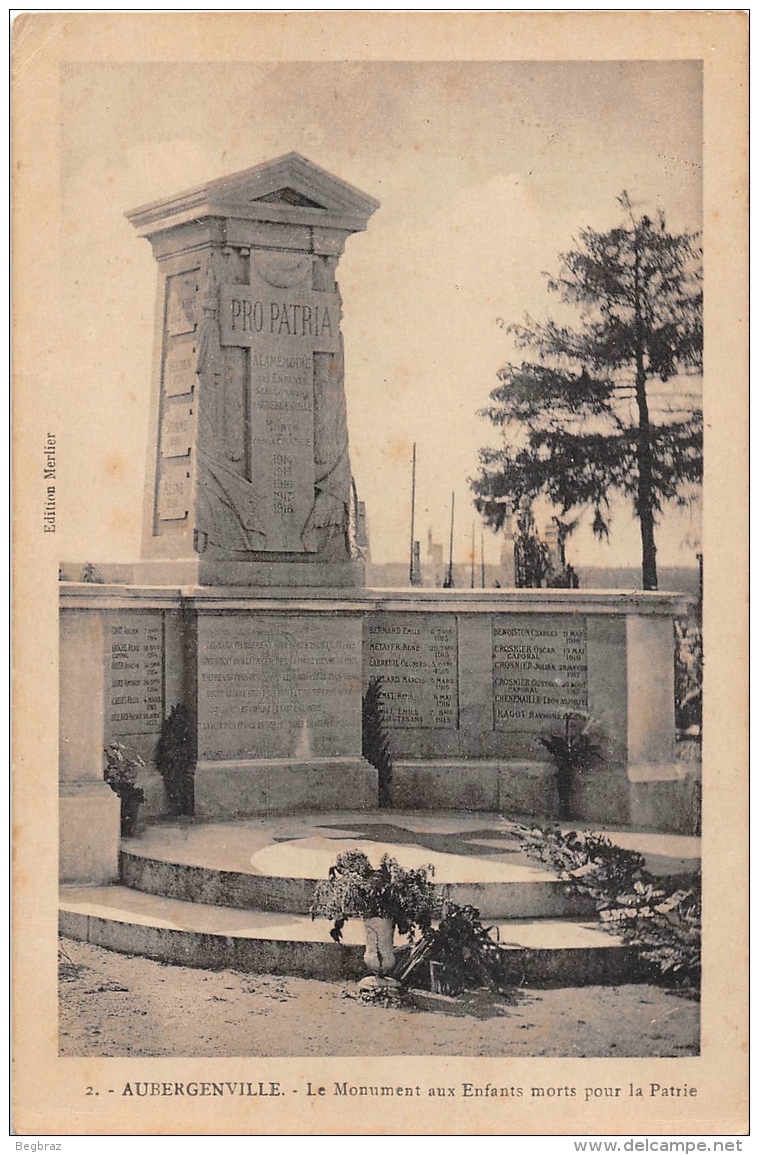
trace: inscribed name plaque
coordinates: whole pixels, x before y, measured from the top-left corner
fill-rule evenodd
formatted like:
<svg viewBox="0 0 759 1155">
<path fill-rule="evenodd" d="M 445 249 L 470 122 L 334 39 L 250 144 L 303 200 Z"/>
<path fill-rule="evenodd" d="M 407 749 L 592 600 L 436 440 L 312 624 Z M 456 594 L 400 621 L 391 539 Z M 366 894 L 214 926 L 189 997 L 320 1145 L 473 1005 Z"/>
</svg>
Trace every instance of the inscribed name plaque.
<svg viewBox="0 0 759 1155">
<path fill-rule="evenodd" d="M 192 393 L 196 382 L 197 347 L 195 340 L 174 340 L 167 349 L 163 371 L 163 383 L 165 396 L 170 397 Z"/>
<path fill-rule="evenodd" d="M 158 490 L 158 516 L 160 520 L 182 520 L 187 516 L 190 507 L 191 485 L 189 474 L 184 470 L 171 470 L 161 477 Z"/>
<path fill-rule="evenodd" d="M 196 329 L 197 317 L 197 308 L 199 285 L 199 273 L 198 270 L 174 276 L 169 279 L 166 312 L 166 324 L 168 335 L 173 336 L 192 332 Z"/>
<path fill-rule="evenodd" d="M 189 402 L 181 402 L 168 406 L 163 416 L 161 430 L 161 455 L 165 458 L 185 456 L 189 453 L 192 446 L 194 435 L 194 428 L 193 409 Z"/>
<path fill-rule="evenodd" d="M 311 291 L 312 262 L 305 260 L 296 265 L 297 281 L 284 287 L 273 286 L 251 265 L 250 285 L 220 285 L 221 344 L 250 348 L 250 462 L 257 488 L 266 497 L 259 513 L 265 536 L 265 551 L 314 552 L 317 545 L 304 533 L 315 501 L 314 424 L 314 352 L 338 352 L 340 302 L 337 293 Z"/>
<path fill-rule="evenodd" d="M 494 729 L 499 730 L 540 731 L 548 723 L 563 719 L 567 713 L 587 710 L 588 692 L 586 619 L 581 617 L 556 615 L 505 614 L 492 616 Z"/>
<path fill-rule="evenodd" d="M 198 756 L 200 760 L 254 760 L 264 758 L 287 758 L 332 757 L 344 751 L 347 736 L 355 735 L 357 745 L 360 741 L 360 638 L 357 627 L 347 630 L 345 621 L 290 615 L 246 615 L 202 618 L 198 624 Z"/>
<path fill-rule="evenodd" d="M 157 734 L 161 728 L 163 716 L 164 684 L 163 672 L 164 660 L 163 628 L 161 617 L 154 615 L 124 613 L 118 622 L 113 621 L 107 626 L 105 639 L 106 691 L 105 727 L 108 738 Z"/>
<path fill-rule="evenodd" d="M 458 643 L 456 618 L 450 615 L 431 615 L 416 613 L 383 613 L 365 622 L 365 682 L 374 677 L 382 679 L 381 696 L 384 723 L 390 728 L 456 728 L 458 724 Z"/>
</svg>

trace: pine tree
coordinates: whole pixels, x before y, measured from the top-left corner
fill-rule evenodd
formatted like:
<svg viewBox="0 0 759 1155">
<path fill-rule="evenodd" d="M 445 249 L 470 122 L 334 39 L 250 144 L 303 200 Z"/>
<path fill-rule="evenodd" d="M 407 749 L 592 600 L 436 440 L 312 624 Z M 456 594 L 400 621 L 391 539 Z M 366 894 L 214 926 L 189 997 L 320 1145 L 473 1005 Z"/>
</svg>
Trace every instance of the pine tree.
<svg viewBox="0 0 759 1155">
<path fill-rule="evenodd" d="M 668 232 L 664 215 L 637 217 L 626 192 L 618 199 L 626 215 L 625 224 L 606 233 L 584 228 L 574 251 L 559 255 L 560 272 L 547 283 L 565 304 L 578 308 L 579 322 L 574 328 L 549 320 L 542 324 L 529 319 L 509 327 L 518 349 L 528 350 L 534 359 L 504 366 L 498 374 L 500 384 L 491 394 L 492 405 L 480 412 L 504 431 L 503 447 L 480 450 L 480 475 L 471 482 L 477 508 L 495 529 L 502 525 L 506 504 L 543 494 L 563 514 L 592 509 L 594 534 L 609 536 L 611 503 L 615 494 L 631 498 L 641 531 L 643 589 L 657 589 L 655 526 L 665 503 L 688 504 L 702 478 L 702 418 L 699 392 L 689 383 L 702 369 L 702 295 L 701 253 L 697 234 Z"/>
</svg>

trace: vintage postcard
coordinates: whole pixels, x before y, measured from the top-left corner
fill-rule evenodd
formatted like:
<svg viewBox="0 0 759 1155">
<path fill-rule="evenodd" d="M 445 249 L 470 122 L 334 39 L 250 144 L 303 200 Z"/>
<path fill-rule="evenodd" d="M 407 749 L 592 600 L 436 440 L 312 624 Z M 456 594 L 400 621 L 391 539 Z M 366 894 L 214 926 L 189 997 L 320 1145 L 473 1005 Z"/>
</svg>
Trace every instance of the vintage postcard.
<svg viewBox="0 0 759 1155">
<path fill-rule="evenodd" d="M 741 12 L 29 14 L 16 18 L 13 37 L 15 597 L 14 932 L 14 1127 L 18 1136 L 269 1134 L 744 1135 L 747 1127 L 747 19 Z"/>
</svg>

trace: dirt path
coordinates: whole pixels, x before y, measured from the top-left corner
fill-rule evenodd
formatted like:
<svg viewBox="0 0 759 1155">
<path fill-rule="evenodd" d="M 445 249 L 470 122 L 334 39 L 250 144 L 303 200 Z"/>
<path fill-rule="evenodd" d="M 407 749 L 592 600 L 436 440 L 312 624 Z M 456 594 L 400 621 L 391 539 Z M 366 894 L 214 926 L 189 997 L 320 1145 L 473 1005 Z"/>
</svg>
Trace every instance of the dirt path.
<svg viewBox="0 0 759 1155">
<path fill-rule="evenodd" d="M 226 971 L 214 972 L 174 966 L 139 957 L 120 955 L 86 943 L 62 940 L 65 953 L 60 971 L 60 1053 L 65 1056 L 263 1056 L 432 1055 L 553 1057 L 675 1057 L 699 1054 L 699 1004 L 647 985 L 521 990 L 510 1000 L 496 1002 L 476 996 L 467 1007 L 443 1002 L 439 1009 L 396 1009 L 367 1005 L 350 996 L 356 988 L 328 982 Z"/>
</svg>

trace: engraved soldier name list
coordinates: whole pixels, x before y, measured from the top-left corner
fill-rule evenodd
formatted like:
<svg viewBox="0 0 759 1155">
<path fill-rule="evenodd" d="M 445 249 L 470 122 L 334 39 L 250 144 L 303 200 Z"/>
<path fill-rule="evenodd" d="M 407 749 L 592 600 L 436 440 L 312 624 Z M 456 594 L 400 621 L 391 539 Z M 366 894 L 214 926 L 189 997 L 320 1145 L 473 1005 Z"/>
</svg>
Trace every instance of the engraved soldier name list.
<svg viewBox="0 0 759 1155">
<path fill-rule="evenodd" d="M 564 717 L 567 712 L 588 710 L 586 619 L 551 615 L 491 615 L 491 642 L 492 682 L 480 685 L 483 699 L 493 701 L 493 730 L 539 732 L 548 723 Z M 382 679 L 381 696 L 385 724 L 392 728 L 459 728 L 459 669 L 458 626 L 455 616 L 444 615 L 391 613 L 365 624 L 364 682 L 373 677 Z"/>
<path fill-rule="evenodd" d="M 160 618 L 151 615 L 125 614 L 122 621 L 108 625 L 105 638 L 107 679 L 106 694 L 106 734 L 124 736 L 151 735 L 160 732 L 163 716 L 163 662 L 164 658 L 163 627 Z"/>
<path fill-rule="evenodd" d="M 494 728 L 498 730 L 540 730 L 549 722 L 561 719 L 569 712 L 588 710 L 587 647 L 586 622 L 584 618 L 540 615 L 493 615 L 492 623 Z"/>
<path fill-rule="evenodd" d="M 384 722 L 392 728 L 456 728 L 458 724 L 458 664 L 457 627 L 455 618 L 429 615 L 399 613 L 383 615 L 383 620 L 368 623 L 368 645 L 366 649 L 366 674 L 368 678 L 377 677 L 382 679 L 381 696 Z"/>
<path fill-rule="evenodd" d="M 195 337 L 198 320 L 199 269 L 173 276 L 167 280 L 164 328 L 163 394 L 161 408 L 160 449 L 157 514 L 160 521 L 183 521 L 188 515 L 191 505 L 191 484 L 186 459 L 192 447 L 195 435 L 194 398 L 197 343 Z"/>
</svg>

